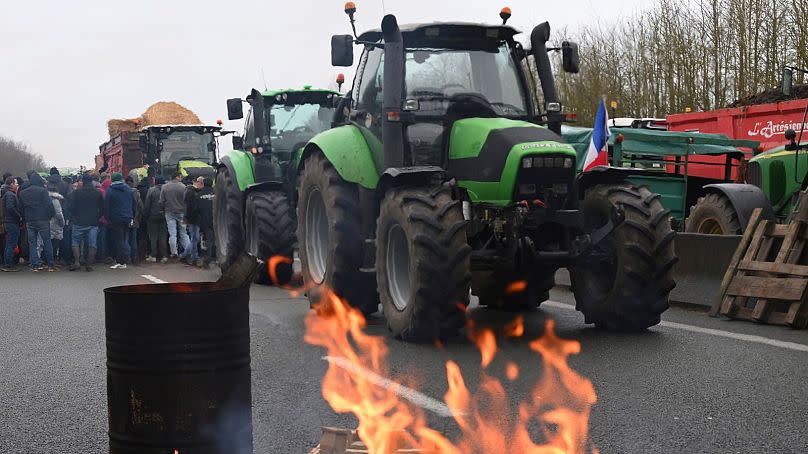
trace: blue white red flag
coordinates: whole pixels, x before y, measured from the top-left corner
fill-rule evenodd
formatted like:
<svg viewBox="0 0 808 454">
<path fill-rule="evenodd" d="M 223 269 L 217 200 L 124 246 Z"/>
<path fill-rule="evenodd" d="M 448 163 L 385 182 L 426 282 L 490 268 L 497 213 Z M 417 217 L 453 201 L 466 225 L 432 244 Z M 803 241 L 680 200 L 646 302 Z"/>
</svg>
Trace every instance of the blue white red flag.
<svg viewBox="0 0 808 454">
<path fill-rule="evenodd" d="M 583 171 L 588 171 L 597 166 L 608 166 L 608 140 L 611 134 L 608 124 L 608 116 L 604 101 L 601 100 L 596 116 L 594 126 L 592 137 L 587 154 L 584 161 Z"/>
</svg>

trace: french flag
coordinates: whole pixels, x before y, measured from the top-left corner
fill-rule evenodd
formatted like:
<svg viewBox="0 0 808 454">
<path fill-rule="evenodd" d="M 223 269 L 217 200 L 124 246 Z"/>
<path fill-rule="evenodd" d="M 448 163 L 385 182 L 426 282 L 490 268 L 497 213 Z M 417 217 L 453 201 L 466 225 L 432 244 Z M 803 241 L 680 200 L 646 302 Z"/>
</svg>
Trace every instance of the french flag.
<svg viewBox="0 0 808 454">
<path fill-rule="evenodd" d="M 608 166 L 608 140 L 611 134 L 608 124 L 608 116 L 604 101 L 602 98 L 596 115 L 592 137 L 587 154 L 584 161 L 583 171 L 588 171 L 597 166 Z"/>
</svg>

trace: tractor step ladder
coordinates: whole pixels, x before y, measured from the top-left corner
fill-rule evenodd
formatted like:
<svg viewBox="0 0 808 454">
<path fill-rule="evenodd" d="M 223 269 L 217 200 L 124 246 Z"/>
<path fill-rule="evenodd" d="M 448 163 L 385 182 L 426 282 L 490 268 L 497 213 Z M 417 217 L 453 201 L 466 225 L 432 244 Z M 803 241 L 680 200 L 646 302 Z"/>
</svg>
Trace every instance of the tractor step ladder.
<svg viewBox="0 0 808 454">
<path fill-rule="evenodd" d="M 719 295 L 714 304 L 711 313 L 717 313 L 732 318 L 802 328 L 808 327 L 808 258 L 805 250 L 808 245 L 808 223 L 799 215 L 787 225 L 761 219 L 761 209 L 757 208 L 751 217 L 744 236 L 726 272 Z"/>
</svg>

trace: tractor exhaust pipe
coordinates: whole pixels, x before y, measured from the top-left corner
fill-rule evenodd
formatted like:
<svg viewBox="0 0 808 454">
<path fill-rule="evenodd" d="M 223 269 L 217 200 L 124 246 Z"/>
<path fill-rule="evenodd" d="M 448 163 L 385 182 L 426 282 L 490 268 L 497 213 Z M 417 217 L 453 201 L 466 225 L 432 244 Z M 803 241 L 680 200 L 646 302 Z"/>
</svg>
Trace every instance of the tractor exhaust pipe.
<svg viewBox="0 0 808 454">
<path fill-rule="evenodd" d="M 544 108 L 547 115 L 547 125 L 549 129 L 559 134 L 561 133 L 561 125 L 563 118 L 559 109 L 552 109 L 547 108 L 552 104 L 559 107 L 559 103 L 549 57 L 546 44 L 550 37 L 550 26 L 548 22 L 543 22 L 535 27 L 530 36 L 532 52 L 536 63 L 539 78 L 544 98 L 545 104 Z"/>
<path fill-rule="evenodd" d="M 276 165 L 273 165 L 271 158 L 271 148 L 270 133 L 267 126 L 266 117 L 266 110 L 263 96 L 260 91 L 253 89 L 248 99 L 252 107 L 253 122 L 255 135 L 255 182 L 276 181 L 281 177 Z"/>
<path fill-rule="evenodd" d="M 382 121 L 383 148 L 384 168 L 404 167 L 404 140 L 403 127 L 400 116 L 403 99 L 403 93 L 405 69 L 404 50 L 403 38 L 395 16 L 387 15 L 383 18 L 381 26 L 384 42 L 384 85 Z"/>
</svg>

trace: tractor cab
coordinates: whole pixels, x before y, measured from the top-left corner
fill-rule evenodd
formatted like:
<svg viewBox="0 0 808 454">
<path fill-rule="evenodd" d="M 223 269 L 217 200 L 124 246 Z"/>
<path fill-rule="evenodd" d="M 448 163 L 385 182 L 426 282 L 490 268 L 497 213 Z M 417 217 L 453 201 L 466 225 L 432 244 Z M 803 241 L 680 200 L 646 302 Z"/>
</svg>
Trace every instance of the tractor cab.
<svg viewBox="0 0 808 454">
<path fill-rule="evenodd" d="M 221 126 L 203 125 L 154 125 L 143 128 L 141 136 L 141 147 L 146 153 L 144 162 L 169 181 L 175 172 L 179 172 L 182 176 L 184 181 L 188 182 L 200 176 L 213 178 L 215 174 L 216 153 L 217 149 L 216 136 L 221 130 Z"/>
<path fill-rule="evenodd" d="M 449 144 L 457 121 L 469 119 L 497 119 L 550 124 L 555 131 L 559 124 L 560 107 L 553 92 L 544 96 L 549 102 L 540 108 L 531 93 L 530 86 L 536 83 L 531 74 L 522 68 L 529 53 L 513 38 L 520 32 L 507 25 L 482 25 L 456 22 L 416 24 L 397 26 L 391 23 L 386 36 L 384 27 L 358 35 L 356 42 L 364 45 L 359 68 L 350 96 L 351 107 L 348 121 L 359 125 L 368 142 L 384 145 L 391 160 L 387 166 L 449 166 Z M 345 35 L 332 37 L 332 64 L 346 66 L 353 62 L 352 36 Z M 566 42 L 563 47 L 570 65 L 564 68 L 573 71 L 572 61 L 577 61 L 577 46 Z M 384 137 L 384 127 L 403 141 L 400 151 L 397 144 L 388 144 Z M 537 131 L 529 131 L 538 135 L 548 136 Z M 396 87 L 384 87 L 385 82 Z"/>
</svg>

